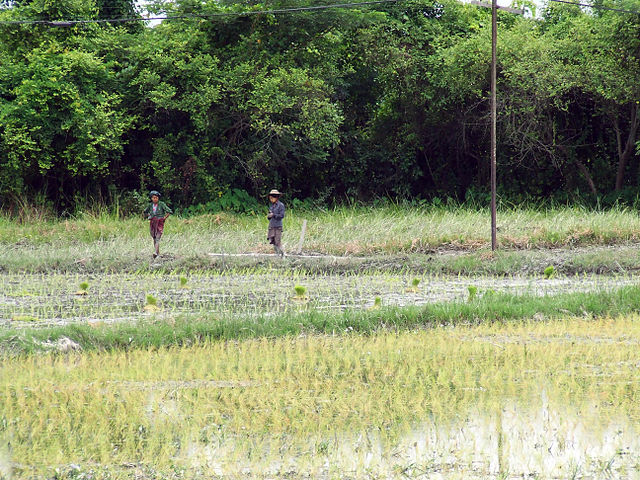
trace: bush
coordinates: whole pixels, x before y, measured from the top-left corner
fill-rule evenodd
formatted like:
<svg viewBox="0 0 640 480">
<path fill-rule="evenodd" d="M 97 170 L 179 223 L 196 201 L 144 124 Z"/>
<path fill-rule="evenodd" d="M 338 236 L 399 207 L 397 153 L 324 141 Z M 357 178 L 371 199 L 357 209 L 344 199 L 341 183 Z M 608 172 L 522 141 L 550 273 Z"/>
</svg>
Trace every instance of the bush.
<svg viewBox="0 0 640 480">
<path fill-rule="evenodd" d="M 180 212 L 182 216 L 191 216 L 210 213 L 217 213 L 223 211 L 228 211 L 236 213 L 251 214 L 255 214 L 261 207 L 258 201 L 249 195 L 245 190 L 233 188 L 220 195 L 216 198 L 204 204 L 200 204 L 188 207 Z"/>
</svg>

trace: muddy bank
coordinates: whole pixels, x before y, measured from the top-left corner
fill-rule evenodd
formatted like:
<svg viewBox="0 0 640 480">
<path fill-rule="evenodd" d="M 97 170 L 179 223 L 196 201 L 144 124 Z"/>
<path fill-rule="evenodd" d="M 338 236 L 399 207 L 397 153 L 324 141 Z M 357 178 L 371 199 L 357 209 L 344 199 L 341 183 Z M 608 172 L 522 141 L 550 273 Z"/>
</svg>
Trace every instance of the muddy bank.
<svg viewBox="0 0 640 480">
<path fill-rule="evenodd" d="M 339 274 L 387 272 L 397 274 L 408 272 L 425 275 L 459 275 L 520 276 L 541 275 L 546 267 L 552 265 L 559 274 L 565 275 L 588 274 L 632 274 L 640 269 L 640 243 L 627 245 L 595 246 L 570 248 L 505 250 L 493 251 L 484 249 L 469 250 L 442 248 L 411 254 L 381 254 L 370 256 L 335 256 L 312 252 L 304 252 L 300 255 L 292 255 L 282 258 L 271 255 L 235 255 L 209 254 L 202 256 L 183 257 L 179 255 L 168 255 L 155 262 L 138 266 L 138 271 L 147 269 L 158 272 L 169 272 L 182 270 L 222 272 L 260 269 L 277 270 L 301 270 L 316 274 Z"/>
</svg>

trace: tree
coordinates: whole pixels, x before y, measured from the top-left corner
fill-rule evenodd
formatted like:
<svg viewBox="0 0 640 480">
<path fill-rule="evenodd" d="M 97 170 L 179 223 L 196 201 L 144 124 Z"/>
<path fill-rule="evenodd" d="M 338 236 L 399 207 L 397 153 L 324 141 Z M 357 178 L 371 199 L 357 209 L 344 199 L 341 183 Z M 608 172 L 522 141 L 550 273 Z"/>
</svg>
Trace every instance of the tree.
<svg viewBox="0 0 640 480">
<path fill-rule="evenodd" d="M 553 16 L 554 23 L 547 25 L 541 36 L 534 31 L 525 36 L 519 31 L 507 32 L 502 47 L 510 53 L 502 55 L 505 108 L 508 113 L 505 117 L 506 137 L 521 159 L 542 154 L 557 166 L 575 166 L 592 192 L 622 189 L 628 176 L 629 164 L 634 157 L 638 126 L 638 100 L 640 96 L 639 74 L 639 41 L 637 37 L 637 23 L 614 12 L 598 15 L 577 12 L 570 6 L 572 15 Z"/>
<path fill-rule="evenodd" d="M 23 193 L 21 180 L 32 188 L 43 189 L 54 196 L 64 194 L 63 187 L 72 190 L 85 186 L 91 181 L 108 174 L 111 161 L 122 153 L 122 137 L 131 122 L 120 109 L 120 98 L 110 90 L 108 73 L 101 61 L 90 54 L 78 51 L 68 51 L 50 42 L 45 49 L 33 49 L 23 62 L 5 62 L 2 80 L 3 89 L 0 98 L 0 135 L 2 147 L 0 161 L 0 193 Z"/>
</svg>

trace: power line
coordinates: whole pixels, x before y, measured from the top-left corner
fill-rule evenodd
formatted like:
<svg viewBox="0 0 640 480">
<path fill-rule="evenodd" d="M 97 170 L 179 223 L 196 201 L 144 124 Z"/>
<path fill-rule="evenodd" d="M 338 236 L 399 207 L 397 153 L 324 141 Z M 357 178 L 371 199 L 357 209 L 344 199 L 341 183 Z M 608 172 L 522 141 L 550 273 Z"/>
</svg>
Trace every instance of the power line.
<svg viewBox="0 0 640 480">
<path fill-rule="evenodd" d="M 91 8 L 99 12 L 114 11 L 118 12 L 119 11 L 133 10 L 139 12 L 145 9 L 138 7 L 134 6 L 130 9 L 125 5 L 121 6 L 109 5 L 97 6 L 97 5 Z M 2 3 L 2 0 L 0 0 L 0 12 L 5 11 L 9 11 L 16 6 L 10 6 Z"/>
<path fill-rule="evenodd" d="M 57 20 L 12 20 L 0 21 L 0 25 L 14 25 L 37 24 L 52 26 L 71 26 L 79 24 L 98 23 L 119 23 L 158 20 L 156 21 L 190 19 L 204 19 L 220 17 L 237 16 L 246 16 L 262 14 L 282 14 L 296 12 L 313 11 L 340 8 L 350 8 L 369 5 L 388 3 L 395 3 L 400 0 L 370 0 L 370 1 L 336 4 L 301 7 L 288 8 L 268 10 L 259 10 L 236 12 L 222 12 L 206 14 L 172 15 L 161 17 L 146 17 L 124 18 L 100 19 Z"/>
<path fill-rule="evenodd" d="M 401 0 L 369 0 L 369 1 L 301 7 L 266 10 L 257 10 L 234 12 L 221 12 L 206 14 L 193 14 L 158 16 L 152 17 L 146 16 L 115 18 L 91 19 L 59 20 L 0 20 L 0 25 L 22 25 L 37 24 L 58 27 L 67 27 L 81 24 L 98 23 L 125 23 L 145 21 L 183 20 L 194 19 L 206 19 L 220 17 L 239 16 L 247 16 L 263 14 L 282 14 L 309 11 L 314 11 L 338 8 L 352 8 L 362 6 L 389 3 L 396 3 Z M 566 0 L 549 0 L 547 1 L 601 10 L 613 11 L 621 13 L 634 14 L 640 15 L 640 11 L 623 9 L 570 1 Z"/>
<path fill-rule="evenodd" d="M 640 11 L 621 9 L 596 5 L 592 5 L 584 3 L 573 2 L 566 0 L 547 0 L 553 2 L 560 3 L 577 6 L 587 7 L 598 10 L 605 10 L 619 12 L 623 13 L 636 14 L 640 15 Z"/>
</svg>

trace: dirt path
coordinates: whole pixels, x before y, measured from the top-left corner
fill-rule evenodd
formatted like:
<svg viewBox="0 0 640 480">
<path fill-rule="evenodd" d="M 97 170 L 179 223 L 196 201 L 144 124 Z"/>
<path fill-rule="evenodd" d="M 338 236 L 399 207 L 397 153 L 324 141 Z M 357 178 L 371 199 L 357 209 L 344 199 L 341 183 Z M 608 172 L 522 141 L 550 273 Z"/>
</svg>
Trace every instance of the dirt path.
<svg viewBox="0 0 640 480">
<path fill-rule="evenodd" d="M 218 253 L 210 253 L 207 259 L 191 262 L 203 269 L 222 271 L 241 268 L 302 269 L 317 273 L 390 272 L 410 271 L 421 274 L 478 275 L 508 275 L 517 276 L 540 275 L 547 266 L 553 265 L 558 272 L 567 275 L 587 273 L 610 274 L 629 274 L 640 270 L 640 244 L 523 250 L 499 250 L 495 252 L 488 250 L 459 250 L 448 248 L 441 248 L 421 253 L 401 254 L 393 253 L 370 256 L 350 256 L 328 255 L 312 252 L 305 252 L 301 255 L 291 255 L 283 259 L 267 254 L 244 254 L 226 255 Z M 181 258 L 172 258 L 156 265 L 156 270 L 166 270 L 171 265 L 173 269 L 182 262 Z"/>
</svg>

